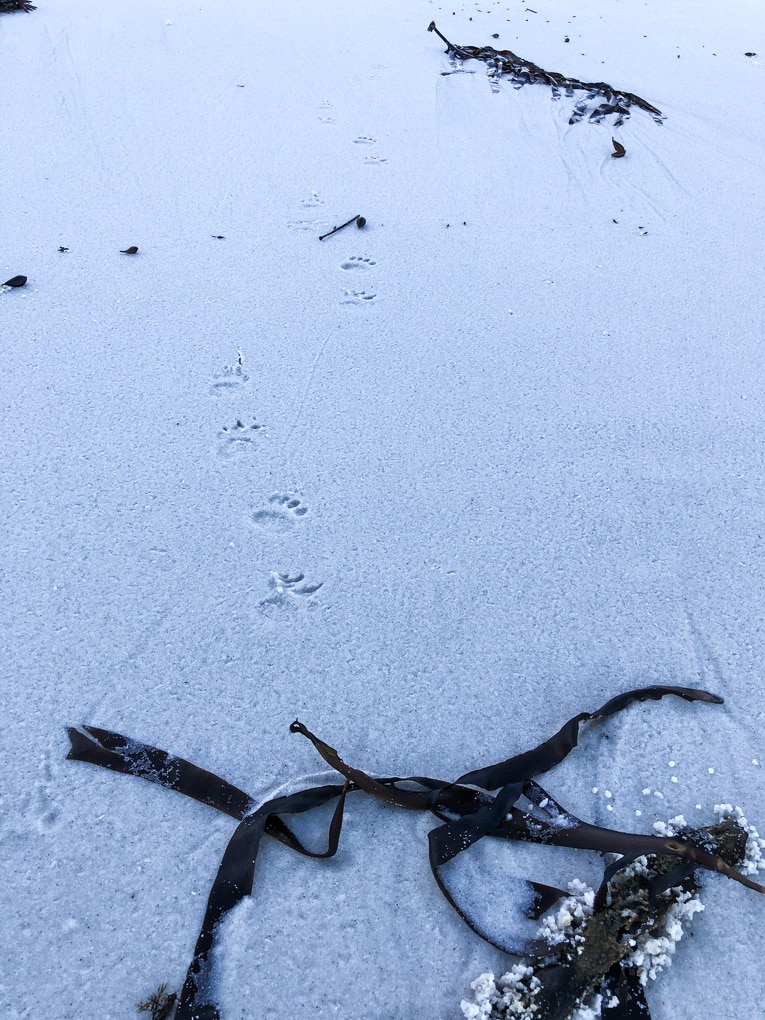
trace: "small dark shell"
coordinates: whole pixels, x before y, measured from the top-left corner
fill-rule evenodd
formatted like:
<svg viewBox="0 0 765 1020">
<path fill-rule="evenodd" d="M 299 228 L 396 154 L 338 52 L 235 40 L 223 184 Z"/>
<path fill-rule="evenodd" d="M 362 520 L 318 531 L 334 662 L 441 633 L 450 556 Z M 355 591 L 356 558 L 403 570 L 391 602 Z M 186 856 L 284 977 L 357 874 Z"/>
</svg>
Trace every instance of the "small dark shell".
<svg viewBox="0 0 765 1020">
<path fill-rule="evenodd" d="M 357 216 L 356 223 L 358 229 L 363 228 L 366 224 L 366 219 L 362 216 Z"/>
<path fill-rule="evenodd" d="M 121 250 L 121 253 L 132 255 L 136 254 L 138 251 L 138 246 L 131 246 L 125 250 Z"/>
<path fill-rule="evenodd" d="M 6 281 L 3 285 L 8 287 L 15 288 L 19 288 L 24 286 L 27 282 L 27 276 L 22 275 L 18 275 Z"/>
</svg>

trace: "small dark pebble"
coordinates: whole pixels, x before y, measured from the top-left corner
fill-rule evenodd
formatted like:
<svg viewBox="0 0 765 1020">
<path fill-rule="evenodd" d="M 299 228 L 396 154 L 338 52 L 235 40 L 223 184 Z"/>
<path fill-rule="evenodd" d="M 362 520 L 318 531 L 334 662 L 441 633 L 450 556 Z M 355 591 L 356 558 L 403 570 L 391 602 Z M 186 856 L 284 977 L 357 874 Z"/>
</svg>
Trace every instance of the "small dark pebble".
<svg viewBox="0 0 765 1020">
<path fill-rule="evenodd" d="M 64 253 L 69 251 L 69 247 L 60 246 L 58 249 L 59 253 Z"/>
<path fill-rule="evenodd" d="M 756 57 L 758 53 L 750 51 L 746 51 L 744 55 L 747 57 Z"/>
<path fill-rule="evenodd" d="M 570 42 L 570 39 L 567 35 L 564 39 L 565 44 Z"/>
<path fill-rule="evenodd" d="M 493 35 L 492 33 L 492 38 L 496 39 L 500 38 L 499 33 L 494 33 Z"/>
<path fill-rule="evenodd" d="M 359 229 L 363 228 L 366 224 L 366 220 L 364 216 L 359 216 L 356 220 L 356 225 Z"/>
<path fill-rule="evenodd" d="M 218 239 L 225 239 L 225 235 L 211 235 L 213 238 Z"/>
<path fill-rule="evenodd" d="M 136 254 L 138 251 L 138 247 L 134 245 L 124 250 L 120 250 L 120 252 L 125 254 L 132 255 Z"/>
<path fill-rule="evenodd" d="M 15 288 L 19 288 L 24 286 L 27 282 L 27 276 L 22 275 L 18 275 L 6 281 L 3 285 L 8 287 Z"/>
</svg>

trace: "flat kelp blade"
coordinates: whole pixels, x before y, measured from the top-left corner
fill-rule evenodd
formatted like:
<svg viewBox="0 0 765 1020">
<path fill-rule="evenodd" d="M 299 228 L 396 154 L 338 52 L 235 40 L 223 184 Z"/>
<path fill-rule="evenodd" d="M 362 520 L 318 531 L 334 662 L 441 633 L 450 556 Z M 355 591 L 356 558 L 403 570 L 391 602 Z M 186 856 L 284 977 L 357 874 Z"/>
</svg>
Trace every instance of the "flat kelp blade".
<svg viewBox="0 0 765 1020">
<path fill-rule="evenodd" d="M 429 863 L 436 883 L 447 901 L 470 928 L 485 941 L 504 952 L 514 955 L 527 955 L 535 953 L 533 946 L 529 939 L 507 935 L 500 938 L 488 932 L 465 907 L 458 903 L 441 871 L 443 867 L 497 827 L 505 819 L 508 812 L 523 793 L 523 784 L 512 784 L 504 788 L 488 803 L 469 814 L 447 822 L 429 832 Z M 522 906 L 521 913 L 525 918 L 533 914 L 535 901 L 540 895 L 528 881 L 512 878 L 505 879 L 509 890 L 512 886 L 521 899 Z M 548 897 L 552 887 L 544 887 Z"/>
<path fill-rule="evenodd" d="M 524 782 L 551 769 L 562 762 L 578 743 L 580 726 L 585 722 L 604 719 L 619 712 L 637 702 L 660 699 L 669 695 L 689 701 L 699 701 L 716 704 L 723 704 L 722 698 L 705 691 L 683 687 L 655 685 L 626 692 L 612 699 L 599 709 L 592 713 L 583 712 L 571 719 L 551 738 L 541 743 L 535 748 L 492 765 L 463 774 L 455 782 L 473 785 L 489 790 L 496 789 L 509 783 Z"/>
<path fill-rule="evenodd" d="M 139 777 L 180 793 L 238 819 L 243 818 L 255 805 L 250 796 L 218 776 L 168 752 L 112 731 L 84 725 L 79 729 L 71 728 L 67 730 L 71 744 L 67 759 L 87 762 L 118 772 Z"/>
<path fill-rule="evenodd" d="M 204 1000 L 210 998 L 209 959 L 220 921 L 243 899 L 252 893 L 255 866 L 263 834 L 269 833 L 305 856 L 324 858 L 333 856 L 337 850 L 342 826 L 343 812 L 349 784 L 341 786 L 332 785 L 304 790 L 291 795 L 272 799 L 241 821 L 228 843 L 209 894 L 206 910 L 176 1011 L 175 1020 L 197 1020 L 206 1015 L 211 1015 L 212 1005 Z M 272 827 L 277 815 L 306 812 L 320 806 L 335 797 L 339 798 L 330 824 L 327 850 L 318 852 L 308 851 L 279 818 L 278 836 Z M 285 833 L 289 834 L 290 840 L 282 838 Z"/>
</svg>

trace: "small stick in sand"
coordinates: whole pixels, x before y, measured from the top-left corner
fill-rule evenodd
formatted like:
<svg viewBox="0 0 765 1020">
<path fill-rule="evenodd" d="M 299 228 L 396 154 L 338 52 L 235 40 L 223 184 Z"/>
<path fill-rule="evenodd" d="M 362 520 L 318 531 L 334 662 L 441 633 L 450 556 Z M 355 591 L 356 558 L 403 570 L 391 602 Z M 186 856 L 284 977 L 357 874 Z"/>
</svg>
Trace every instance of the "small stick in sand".
<svg viewBox="0 0 765 1020">
<path fill-rule="evenodd" d="M 138 247 L 134 245 L 124 250 L 120 250 L 120 253 L 131 255 L 135 255 L 138 251 Z"/>
<path fill-rule="evenodd" d="M 358 214 L 341 225 L 333 227 L 330 231 L 319 237 L 319 240 L 323 240 L 327 237 L 341 230 L 351 224 L 355 222 L 358 228 L 360 229 L 366 225 L 366 219 L 362 216 Z"/>
</svg>

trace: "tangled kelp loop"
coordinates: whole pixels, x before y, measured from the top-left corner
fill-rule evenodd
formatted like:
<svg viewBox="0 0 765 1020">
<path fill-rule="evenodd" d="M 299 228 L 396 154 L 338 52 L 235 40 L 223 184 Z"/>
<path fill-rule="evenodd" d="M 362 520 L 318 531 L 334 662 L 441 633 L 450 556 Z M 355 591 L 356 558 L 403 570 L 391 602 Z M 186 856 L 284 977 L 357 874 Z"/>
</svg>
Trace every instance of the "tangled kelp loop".
<svg viewBox="0 0 765 1020">
<path fill-rule="evenodd" d="M 490 76 L 495 80 L 501 77 L 507 77 L 517 89 L 527 84 L 545 84 L 551 88 L 553 99 L 559 99 L 562 91 L 569 97 L 573 97 L 575 92 L 585 92 L 586 96 L 575 103 L 569 122 L 573 124 L 583 120 L 591 102 L 598 96 L 604 101 L 589 113 L 588 120 L 597 124 L 610 115 L 615 115 L 614 126 L 619 126 L 630 117 L 630 110 L 633 105 L 647 112 L 659 125 L 666 118 L 657 108 L 633 93 L 617 89 L 605 82 L 586 82 L 544 69 L 533 62 L 520 57 L 509 50 L 497 50 L 490 46 L 458 46 L 449 42 L 432 21 L 427 30 L 433 32 L 447 45 L 447 54 L 459 60 L 475 59 L 484 61 L 488 66 Z"/>
<path fill-rule="evenodd" d="M 582 724 L 605 719 L 635 703 L 670 696 L 719 705 L 722 699 L 704 691 L 674 686 L 653 686 L 620 694 L 596 711 L 579 713 L 554 735 L 531 750 L 466 773 L 450 782 L 420 776 L 377 778 L 345 762 L 335 750 L 296 719 L 289 728 L 308 739 L 322 758 L 345 779 L 343 783 L 306 788 L 290 795 L 276 797 L 258 806 L 251 796 L 208 771 L 157 748 L 113 732 L 90 726 L 68 729 L 71 746 L 68 757 L 138 777 L 184 794 L 232 817 L 239 822 L 227 846 L 211 889 L 193 957 L 177 1002 L 174 1020 L 213 1020 L 220 1015 L 210 1000 L 210 961 L 220 921 L 251 891 L 261 838 L 267 834 L 303 856 L 322 859 L 334 856 L 338 849 L 347 794 L 359 791 L 390 805 L 431 813 L 442 822 L 429 832 L 429 856 L 432 873 L 445 898 L 469 926 L 486 941 L 509 954 L 523 956 L 545 967 L 550 1010 L 535 1014 L 535 1020 L 565 1020 L 582 996 L 582 975 L 543 938 L 531 939 L 512 933 L 498 937 L 486 931 L 450 888 L 447 864 L 483 837 L 592 850 L 619 856 L 605 870 L 602 885 L 593 901 L 597 917 L 607 915 L 610 891 L 621 870 L 647 854 L 669 862 L 666 869 L 675 884 L 691 881 L 696 867 L 719 872 L 761 893 L 765 888 L 734 869 L 737 859 L 723 854 L 719 843 L 692 830 L 667 837 L 620 832 L 582 822 L 550 797 L 534 778 L 560 764 L 577 745 Z M 555 887 L 502 875 L 501 887 L 518 892 L 515 920 L 539 919 L 567 893 Z M 329 827 L 326 849 L 307 849 L 281 816 L 309 811 L 337 799 Z M 627 1002 L 640 1002 L 640 990 L 619 977 Z M 587 989 L 606 984 L 607 973 L 587 973 Z M 667 887 L 658 879 L 646 894 L 657 898 Z"/>
</svg>

